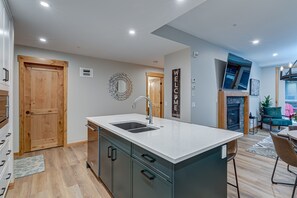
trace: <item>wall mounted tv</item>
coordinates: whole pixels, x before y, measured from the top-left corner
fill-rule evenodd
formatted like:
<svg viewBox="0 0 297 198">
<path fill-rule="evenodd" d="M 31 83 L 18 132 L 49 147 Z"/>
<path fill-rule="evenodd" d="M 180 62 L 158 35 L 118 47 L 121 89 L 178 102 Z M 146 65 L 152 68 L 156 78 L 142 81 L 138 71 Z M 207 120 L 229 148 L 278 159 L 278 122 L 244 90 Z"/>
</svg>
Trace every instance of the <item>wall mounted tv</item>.
<svg viewBox="0 0 297 198">
<path fill-rule="evenodd" d="M 251 61 L 244 59 L 233 54 L 229 53 L 228 56 L 227 64 L 225 69 L 225 73 L 224 75 L 222 89 L 228 89 L 243 90 L 247 90 L 250 75 L 252 63 Z"/>
</svg>

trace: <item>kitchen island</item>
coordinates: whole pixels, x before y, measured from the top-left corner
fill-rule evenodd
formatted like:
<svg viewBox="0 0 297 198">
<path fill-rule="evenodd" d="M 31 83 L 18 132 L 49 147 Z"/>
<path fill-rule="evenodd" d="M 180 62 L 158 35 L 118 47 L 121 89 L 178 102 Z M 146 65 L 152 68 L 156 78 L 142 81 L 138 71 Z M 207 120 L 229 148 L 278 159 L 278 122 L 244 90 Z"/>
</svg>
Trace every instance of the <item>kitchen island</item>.
<svg viewBox="0 0 297 198">
<path fill-rule="evenodd" d="M 123 115 L 116 115 L 92 117 L 88 117 L 88 126 L 92 125 L 92 129 L 98 133 L 97 143 L 98 145 L 97 166 L 88 159 L 87 164 L 102 181 L 114 197 L 129 198 L 147 198 L 152 197 L 173 198 L 188 198 L 200 197 L 215 198 L 227 198 L 227 171 L 226 144 L 231 141 L 239 138 L 243 134 L 226 130 L 158 118 L 154 118 L 153 124 L 148 126 L 154 130 L 134 133 L 118 127 L 118 124 L 129 122 L 146 123 L 146 116 L 138 114 L 125 114 Z M 89 153 L 92 149 L 88 149 L 88 156 L 95 158 L 93 154 Z M 94 145 L 94 137 L 92 141 Z"/>
</svg>

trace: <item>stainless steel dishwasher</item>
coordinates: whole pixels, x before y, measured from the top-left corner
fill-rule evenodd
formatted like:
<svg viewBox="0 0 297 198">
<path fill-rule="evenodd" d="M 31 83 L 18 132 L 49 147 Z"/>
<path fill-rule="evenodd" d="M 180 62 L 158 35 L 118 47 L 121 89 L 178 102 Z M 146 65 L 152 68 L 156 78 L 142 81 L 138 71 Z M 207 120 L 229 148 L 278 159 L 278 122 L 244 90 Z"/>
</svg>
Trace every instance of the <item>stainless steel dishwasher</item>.
<svg viewBox="0 0 297 198">
<path fill-rule="evenodd" d="M 90 122 L 89 121 L 87 125 L 86 125 L 88 128 L 88 137 L 87 156 L 87 167 L 92 169 L 92 170 L 98 178 L 99 174 L 99 127 L 96 125 Z"/>
</svg>

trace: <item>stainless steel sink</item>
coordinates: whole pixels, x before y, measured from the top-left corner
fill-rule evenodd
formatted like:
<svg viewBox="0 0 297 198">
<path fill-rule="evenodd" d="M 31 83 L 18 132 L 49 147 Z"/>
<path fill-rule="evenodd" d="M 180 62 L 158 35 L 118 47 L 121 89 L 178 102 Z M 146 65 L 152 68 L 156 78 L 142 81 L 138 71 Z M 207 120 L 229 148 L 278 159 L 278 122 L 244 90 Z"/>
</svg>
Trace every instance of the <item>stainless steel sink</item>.
<svg viewBox="0 0 297 198">
<path fill-rule="evenodd" d="M 124 122 L 120 123 L 109 123 L 115 126 L 124 130 L 126 130 L 132 133 L 138 133 L 143 132 L 150 131 L 158 129 L 159 128 L 153 127 L 147 126 L 147 125 L 142 123 L 136 122 Z"/>
</svg>

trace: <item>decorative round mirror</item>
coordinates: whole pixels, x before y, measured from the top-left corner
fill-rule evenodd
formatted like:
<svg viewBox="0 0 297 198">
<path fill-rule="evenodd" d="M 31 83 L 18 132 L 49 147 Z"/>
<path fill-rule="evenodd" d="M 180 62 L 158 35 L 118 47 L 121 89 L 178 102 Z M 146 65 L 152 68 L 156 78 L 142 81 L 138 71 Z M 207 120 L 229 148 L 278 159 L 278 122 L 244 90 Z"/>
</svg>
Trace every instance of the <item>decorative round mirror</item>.
<svg viewBox="0 0 297 198">
<path fill-rule="evenodd" d="M 126 100 L 131 95 L 132 91 L 132 82 L 126 73 L 116 73 L 110 78 L 109 83 L 109 91 L 112 97 L 117 100 L 120 101 Z"/>
</svg>

